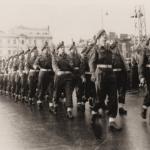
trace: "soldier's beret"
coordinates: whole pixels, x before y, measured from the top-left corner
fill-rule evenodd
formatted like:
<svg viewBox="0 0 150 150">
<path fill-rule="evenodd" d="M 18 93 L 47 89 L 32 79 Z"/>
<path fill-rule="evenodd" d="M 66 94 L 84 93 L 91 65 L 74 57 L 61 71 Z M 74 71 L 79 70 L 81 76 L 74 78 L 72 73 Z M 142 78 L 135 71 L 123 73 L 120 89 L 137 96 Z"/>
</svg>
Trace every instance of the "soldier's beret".
<svg viewBox="0 0 150 150">
<path fill-rule="evenodd" d="M 103 33 L 105 33 L 107 32 L 103 29 L 101 29 L 98 33 L 96 37 L 96 39 L 99 39 Z"/>
<path fill-rule="evenodd" d="M 59 45 L 58 43 L 57 50 L 63 47 L 64 47 L 64 41 L 62 41 Z"/>
<path fill-rule="evenodd" d="M 110 43 L 110 48 L 112 49 L 116 47 L 118 42 L 115 40 Z"/>
</svg>

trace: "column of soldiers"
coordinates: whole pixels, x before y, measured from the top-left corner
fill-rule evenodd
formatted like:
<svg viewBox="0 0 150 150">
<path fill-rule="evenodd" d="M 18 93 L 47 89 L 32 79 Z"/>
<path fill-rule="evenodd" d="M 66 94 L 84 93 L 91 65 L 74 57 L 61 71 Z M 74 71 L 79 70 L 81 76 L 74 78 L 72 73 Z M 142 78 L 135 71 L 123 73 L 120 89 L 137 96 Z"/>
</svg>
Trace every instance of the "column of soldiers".
<svg viewBox="0 0 150 150">
<path fill-rule="evenodd" d="M 116 119 L 118 111 L 118 103 L 119 105 L 119 115 L 126 115 L 127 111 L 125 108 L 126 82 L 127 78 L 126 67 L 117 45 L 118 43 L 115 41 L 109 44 L 107 42 L 107 38 L 105 30 L 101 30 L 96 36 L 94 36 L 93 40 L 85 46 L 80 54 L 77 49 L 75 42 L 74 41 L 69 49 L 69 53 L 67 53 L 65 47 L 64 42 L 62 42 L 54 48 L 50 47 L 47 42 L 45 44 L 40 54 L 36 46 L 30 50 L 24 51 L 19 54 L 10 57 L 6 60 L 2 60 L 1 64 L 0 77 L 0 90 L 1 94 L 9 95 L 15 99 L 15 102 L 21 101 L 26 102 L 30 105 L 37 104 L 38 109 L 40 110 L 44 109 L 45 103 L 45 98 L 48 102 L 49 110 L 52 114 L 56 115 L 60 111 L 59 107 L 60 103 L 60 98 L 63 92 L 65 99 L 66 116 L 70 119 L 74 118 L 73 117 L 73 100 L 72 96 L 74 91 L 76 96 L 77 104 L 77 109 L 81 112 L 85 112 L 85 103 L 89 101 L 92 117 L 92 123 L 94 123 L 97 117 L 103 117 L 105 111 L 109 117 L 109 124 L 110 128 L 115 129 L 120 129 L 116 122 Z"/>
</svg>

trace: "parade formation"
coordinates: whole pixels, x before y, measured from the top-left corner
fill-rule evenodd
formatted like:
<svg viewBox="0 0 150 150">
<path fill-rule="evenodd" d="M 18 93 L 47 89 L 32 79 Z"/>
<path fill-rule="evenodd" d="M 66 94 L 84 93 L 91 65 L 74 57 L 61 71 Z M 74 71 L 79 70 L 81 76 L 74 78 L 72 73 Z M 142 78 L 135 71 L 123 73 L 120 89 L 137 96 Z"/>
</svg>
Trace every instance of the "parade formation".
<svg viewBox="0 0 150 150">
<path fill-rule="evenodd" d="M 9 96 L 16 102 L 28 103 L 29 106 L 36 105 L 40 112 L 45 106 L 44 104 L 47 100 L 50 113 L 56 115 L 60 111 L 59 106 L 62 99 L 66 109 L 66 117 L 72 120 L 73 116 L 73 94 L 75 92 L 79 113 L 85 113 L 85 103 L 89 103 L 91 114 L 92 115 L 91 124 L 93 124 L 97 118 L 101 118 L 105 113 L 109 118 L 109 128 L 113 130 L 120 130 L 120 127 L 117 125 L 116 120 L 117 114 L 122 115 L 127 115 L 127 111 L 125 107 L 125 101 L 126 93 L 128 88 L 127 69 L 126 63 L 118 47 L 118 41 L 108 41 L 106 31 L 102 28 L 93 39 L 93 40 L 84 47 L 80 54 L 75 42 L 72 43 L 67 53 L 64 41 L 60 42 L 57 46 L 50 46 L 48 42 L 46 42 L 40 51 L 36 46 L 32 48 L 10 57 L 1 61 L 0 70 L 0 94 Z M 142 54 L 139 59 L 139 78 L 142 86 L 147 85 L 147 92 L 144 101 L 141 114 L 142 118 L 146 119 L 147 110 L 150 104 L 150 64 L 149 39 L 146 44 L 143 41 L 143 47 Z"/>
</svg>

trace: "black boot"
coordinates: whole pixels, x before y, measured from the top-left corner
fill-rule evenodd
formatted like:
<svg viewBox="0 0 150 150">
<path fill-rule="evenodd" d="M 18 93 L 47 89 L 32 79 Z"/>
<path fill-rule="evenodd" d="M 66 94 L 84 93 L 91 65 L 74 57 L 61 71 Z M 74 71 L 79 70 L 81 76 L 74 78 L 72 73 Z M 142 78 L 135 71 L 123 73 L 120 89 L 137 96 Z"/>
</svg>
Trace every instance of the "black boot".
<svg viewBox="0 0 150 150">
<path fill-rule="evenodd" d="M 122 115 L 127 115 L 127 110 L 125 110 L 125 109 L 121 107 L 120 109 L 119 107 L 119 114 Z"/>
<path fill-rule="evenodd" d="M 142 108 L 141 117 L 144 119 L 148 118 L 147 117 L 147 109 Z"/>
</svg>

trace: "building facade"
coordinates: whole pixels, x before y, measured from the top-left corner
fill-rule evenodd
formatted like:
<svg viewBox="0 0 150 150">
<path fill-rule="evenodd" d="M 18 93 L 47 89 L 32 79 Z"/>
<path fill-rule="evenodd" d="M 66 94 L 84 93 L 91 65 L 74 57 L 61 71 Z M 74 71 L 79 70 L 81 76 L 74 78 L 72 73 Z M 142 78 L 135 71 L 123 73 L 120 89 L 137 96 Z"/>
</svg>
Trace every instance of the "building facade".
<svg viewBox="0 0 150 150">
<path fill-rule="evenodd" d="M 34 48 L 32 47 L 37 46 L 39 50 L 42 48 L 46 40 L 49 44 L 52 40 L 52 35 L 51 37 L 49 27 L 45 28 L 32 28 L 21 26 L 17 26 L 19 27 L 16 27 L 7 32 L 0 31 L 0 57 L 8 57 L 15 54 L 19 52 L 19 51 L 26 50 L 29 48 Z"/>
</svg>

